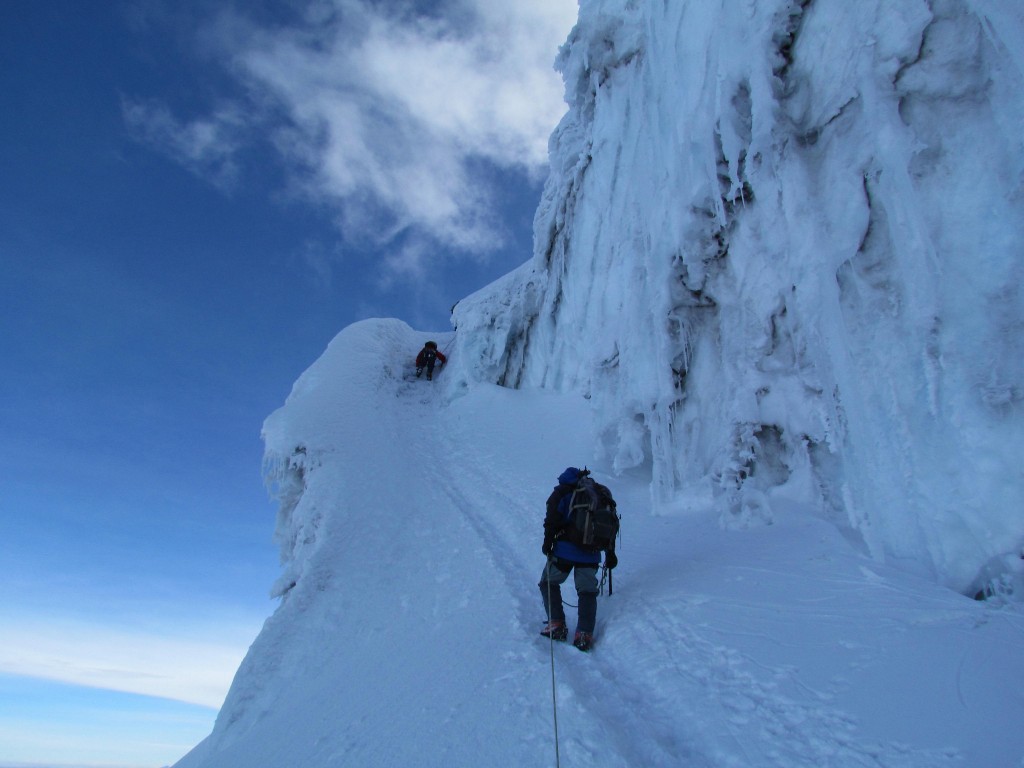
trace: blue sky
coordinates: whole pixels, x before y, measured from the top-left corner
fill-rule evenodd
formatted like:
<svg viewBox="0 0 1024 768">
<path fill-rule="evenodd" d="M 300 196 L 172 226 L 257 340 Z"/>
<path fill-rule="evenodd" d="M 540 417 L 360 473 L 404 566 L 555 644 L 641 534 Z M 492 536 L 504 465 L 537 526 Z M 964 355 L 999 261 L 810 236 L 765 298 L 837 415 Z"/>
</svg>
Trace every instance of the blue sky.
<svg viewBox="0 0 1024 768">
<path fill-rule="evenodd" d="M 548 135 L 561 115 L 561 83 L 550 65 L 576 14 L 574 0 L 525 0 L 513 10 L 480 0 L 411 4 L 349 0 L 283 4 L 143 0 L 118 2 L 8 0 L 0 4 L 0 275 L 0 463 L 0 763 L 155 765 L 173 760 L 208 731 L 235 666 L 274 605 L 266 595 L 277 573 L 273 507 L 261 484 L 262 419 L 283 402 L 293 382 L 342 327 L 367 316 L 398 317 L 423 330 L 446 330 L 451 304 L 529 258 Z"/>
</svg>

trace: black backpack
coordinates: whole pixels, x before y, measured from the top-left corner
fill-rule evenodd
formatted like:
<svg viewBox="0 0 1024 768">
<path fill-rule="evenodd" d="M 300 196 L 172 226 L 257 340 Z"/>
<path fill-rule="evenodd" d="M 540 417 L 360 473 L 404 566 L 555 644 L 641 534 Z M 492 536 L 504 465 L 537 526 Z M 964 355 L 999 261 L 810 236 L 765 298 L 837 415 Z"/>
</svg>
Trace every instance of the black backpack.
<svg viewBox="0 0 1024 768">
<path fill-rule="evenodd" d="M 586 550 L 595 551 L 614 549 L 614 543 L 619 531 L 620 518 L 616 510 L 616 504 L 609 489 L 587 476 L 580 478 L 570 498 L 567 537 L 569 541 Z"/>
</svg>

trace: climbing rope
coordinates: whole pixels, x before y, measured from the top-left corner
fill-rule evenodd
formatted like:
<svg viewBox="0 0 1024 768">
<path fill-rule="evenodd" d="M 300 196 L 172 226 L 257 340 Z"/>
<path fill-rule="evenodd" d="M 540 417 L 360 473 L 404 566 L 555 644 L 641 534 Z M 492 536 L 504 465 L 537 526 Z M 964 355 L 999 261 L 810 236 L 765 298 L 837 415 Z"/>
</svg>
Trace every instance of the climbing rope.
<svg viewBox="0 0 1024 768">
<path fill-rule="evenodd" d="M 554 643 L 553 632 L 548 632 L 549 640 L 553 717 L 555 754 L 556 762 L 556 768 L 560 768 L 560 760 L 558 726 L 556 685 L 554 653 Z M 548 565 L 545 569 L 544 576 L 547 588 L 547 620 L 549 628 L 551 623 L 551 599 L 552 595 L 551 591 L 550 570 L 552 559 L 549 554 Z"/>
</svg>

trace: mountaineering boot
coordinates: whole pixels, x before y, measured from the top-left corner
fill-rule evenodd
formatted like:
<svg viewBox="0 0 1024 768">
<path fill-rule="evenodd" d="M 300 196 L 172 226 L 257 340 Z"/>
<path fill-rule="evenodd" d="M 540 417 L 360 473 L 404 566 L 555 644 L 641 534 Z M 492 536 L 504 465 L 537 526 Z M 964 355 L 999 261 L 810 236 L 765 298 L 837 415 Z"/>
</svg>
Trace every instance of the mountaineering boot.
<svg viewBox="0 0 1024 768">
<path fill-rule="evenodd" d="M 421 375 L 423 371 L 423 367 L 418 367 L 416 370 L 416 376 L 418 379 Z"/>
<path fill-rule="evenodd" d="M 581 651 L 587 652 L 592 648 L 593 642 L 593 634 L 586 632 L 577 631 L 574 638 L 573 645 Z"/>
<path fill-rule="evenodd" d="M 563 641 L 567 640 L 568 634 L 568 629 L 563 621 L 549 621 L 539 633 L 543 636 L 559 641 Z"/>
</svg>

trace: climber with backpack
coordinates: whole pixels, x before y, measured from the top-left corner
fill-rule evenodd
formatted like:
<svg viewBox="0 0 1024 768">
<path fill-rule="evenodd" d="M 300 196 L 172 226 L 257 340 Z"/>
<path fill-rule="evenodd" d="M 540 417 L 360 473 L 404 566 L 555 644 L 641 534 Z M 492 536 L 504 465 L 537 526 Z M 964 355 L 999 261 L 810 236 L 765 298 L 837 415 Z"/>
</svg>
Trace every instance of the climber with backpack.
<svg viewBox="0 0 1024 768">
<path fill-rule="evenodd" d="M 558 479 L 558 483 L 547 500 L 542 553 L 548 557 L 539 585 L 542 596 L 547 622 L 540 635 L 562 642 L 569 637 L 560 588 L 572 571 L 578 598 L 578 619 L 573 645 L 583 651 L 589 651 L 593 645 L 599 587 L 597 571 L 601 563 L 601 552 L 605 552 L 604 565 L 609 571 L 617 566 L 615 543 L 619 525 L 615 502 L 608 488 L 594 481 L 586 468 L 567 467 Z"/>
<path fill-rule="evenodd" d="M 447 361 L 445 355 L 437 349 L 437 344 L 433 341 L 427 341 L 423 348 L 418 354 L 415 361 L 416 369 L 416 378 L 420 377 L 425 368 L 427 374 L 426 379 L 431 381 L 436 361 L 440 363 L 443 368 Z"/>
</svg>

